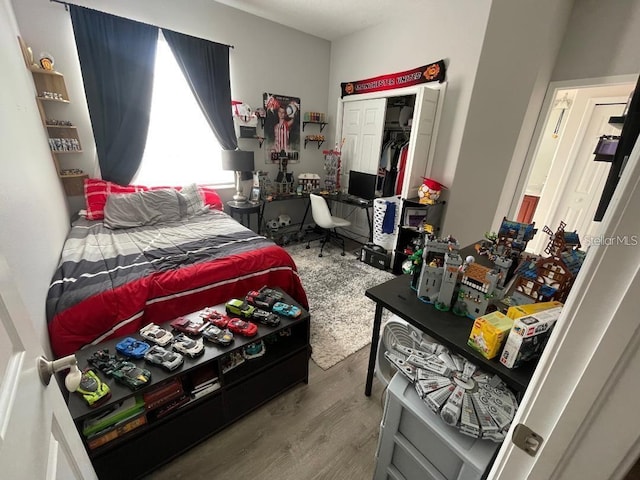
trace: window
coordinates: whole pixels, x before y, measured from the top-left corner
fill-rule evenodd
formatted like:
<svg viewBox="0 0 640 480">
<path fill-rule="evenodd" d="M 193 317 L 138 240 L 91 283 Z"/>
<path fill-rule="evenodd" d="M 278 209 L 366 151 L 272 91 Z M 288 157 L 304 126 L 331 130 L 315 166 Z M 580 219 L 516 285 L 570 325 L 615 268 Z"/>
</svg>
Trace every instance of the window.
<svg viewBox="0 0 640 480">
<path fill-rule="evenodd" d="M 222 170 L 220 155 L 222 149 L 204 116 L 164 37 L 160 33 L 157 51 L 148 136 L 142 161 L 133 183 L 153 186 L 162 185 L 178 186 L 193 183 L 218 185 L 234 183 L 233 172 Z"/>
</svg>

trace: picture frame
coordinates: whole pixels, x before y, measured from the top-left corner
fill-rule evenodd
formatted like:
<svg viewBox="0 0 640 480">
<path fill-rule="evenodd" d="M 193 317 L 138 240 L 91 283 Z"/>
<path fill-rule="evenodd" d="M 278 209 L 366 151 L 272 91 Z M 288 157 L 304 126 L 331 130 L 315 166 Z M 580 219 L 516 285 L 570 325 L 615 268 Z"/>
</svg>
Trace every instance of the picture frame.
<svg viewBox="0 0 640 480">
<path fill-rule="evenodd" d="M 251 191 L 250 197 L 250 201 L 253 202 L 258 202 L 260 199 L 260 188 L 258 187 L 253 187 Z"/>
<path fill-rule="evenodd" d="M 427 209 L 417 209 L 407 208 L 405 212 L 404 225 L 417 229 L 418 229 L 427 216 Z"/>
</svg>

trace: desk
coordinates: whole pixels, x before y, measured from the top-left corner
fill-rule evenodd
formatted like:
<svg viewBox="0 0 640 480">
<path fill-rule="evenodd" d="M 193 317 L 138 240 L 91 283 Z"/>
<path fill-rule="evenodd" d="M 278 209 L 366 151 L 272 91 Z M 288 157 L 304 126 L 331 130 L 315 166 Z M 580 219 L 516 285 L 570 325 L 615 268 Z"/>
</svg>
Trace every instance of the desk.
<svg viewBox="0 0 640 480">
<path fill-rule="evenodd" d="M 227 202 L 226 204 L 232 217 L 237 214 L 240 218 L 240 222 L 244 225 L 250 228 L 250 218 L 251 214 L 258 214 L 257 225 L 257 229 L 256 233 L 260 234 L 260 230 L 262 221 L 262 214 L 264 206 L 264 202 L 260 201 L 256 202 L 248 202 L 240 203 L 232 200 Z M 244 220 L 246 214 L 247 222 L 245 225 Z"/>
<path fill-rule="evenodd" d="M 503 381 L 517 392 L 519 397 L 525 391 L 536 366 L 536 362 L 530 362 L 516 369 L 509 369 L 502 365 L 497 357 L 491 360 L 485 358 L 466 344 L 473 324 L 473 319 L 457 316 L 450 312 L 443 312 L 436 310 L 434 306 L 423 302 L 417 298 L 415 291 L 411 289 L 411 275 L 402 275 L 369 289 L 365 292 L 365 296 L 373 300 L 376 304 L 372 338 L 365 390 L 365 395 L 370 396 L 371 392 L 378 343 L 383 310 L 385 308 L 432 337 L 440 343 L 466 358 L 488 373 L 498 374 Z"/>
<path fill-rule="evenodd" d="M 366 203 L 361 203 L 351 200 L 349 195 L 338 193 L 321 195 L 329 202 L 336 202 L 352 206 L 356 208 L 366 209 L 367 220 L 369 228 L 369 242 L 371 242 L 373 238 L 373 233 L 372 216 L 370 210 L 373 206 L 373 201 L 369 201 Z M 305 201 L 306 205 L 304 214 L 300 224 L 299 231 L 303 230 L 305 222 L 310 209 L 309 193 L 304 193 L 301 195 L 292 195 L 276 197 L 271 200 L 266 200 L 262 201 L 262 205 L 260 213 L 260 218 L 264 218 L 264 212 L 266 205 L 272 202 L 291 200 Z"/>
</svg>

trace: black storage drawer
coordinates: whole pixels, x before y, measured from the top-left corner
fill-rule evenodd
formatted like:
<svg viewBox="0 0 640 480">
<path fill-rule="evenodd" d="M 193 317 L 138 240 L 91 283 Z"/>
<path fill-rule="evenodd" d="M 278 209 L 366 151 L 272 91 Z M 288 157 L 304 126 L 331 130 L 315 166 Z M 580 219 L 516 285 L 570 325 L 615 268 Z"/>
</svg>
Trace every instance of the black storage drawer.
<svg viewBox="0 0 640 480">
<path fill-rule="evenodd" d="M 308 349 L 304 348 L 271 368 L 267 369 L 235 386 L 228 388 L 225 392 L 225 406 L 229 421 L 233 421 L 255 409 L 285 390 L 298 383 L 308 381 L 308 366 L 309 356 Z"/>
<path fill-rule="evenodd" d="M 153 425 L 140 434 L 92 459 L 93 466 L 100 480 L 117 479 L 132 479 L 137 478 L 155 469 L 160 465 L 168 462 L 189 448 L 220 430 L 227 423 L 224 417 L 222 396 L 220 392 L 213 392 L 210 398 L 203 399 L 199 404 L 191 408 L 185 407 L 184 411 L 178 411 L 166 420 Z"/>
</svg>

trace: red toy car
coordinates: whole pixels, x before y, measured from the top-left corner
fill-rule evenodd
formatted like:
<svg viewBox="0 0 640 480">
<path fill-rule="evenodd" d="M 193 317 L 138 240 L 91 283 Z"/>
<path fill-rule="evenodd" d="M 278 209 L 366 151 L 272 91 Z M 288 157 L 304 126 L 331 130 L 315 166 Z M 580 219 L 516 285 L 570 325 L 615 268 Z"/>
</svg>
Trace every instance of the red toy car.
<svg viewBox="0 0 640 480">
<path fill-rule="evenodd" d="M 227 328 L 233 333 L 247 337 L 252 337 L 256 335 L 258 331 L 258 327 L 254 324 L 246 321 L 239 318 L 233 318 L 228 322 Z"/>
<path fill-rule="evenodd" d="M 206 324 L 204 322 L 202 323 L 195 322 L 187 318 L 183 317 L 179 317 L 170 323 L 171 327 L 176 330 L 185 334 L 195 336 L 199 336 L 202 330 Z"/>
<path fill-rule="evenodd" d="M 227 325 L 231 319 L 226 315 L 210 308 L 206 308 L 208 309 L 203 310 L 200 316 L 212 324 L 221 329 L 227 328 Z"/>
</svg>

